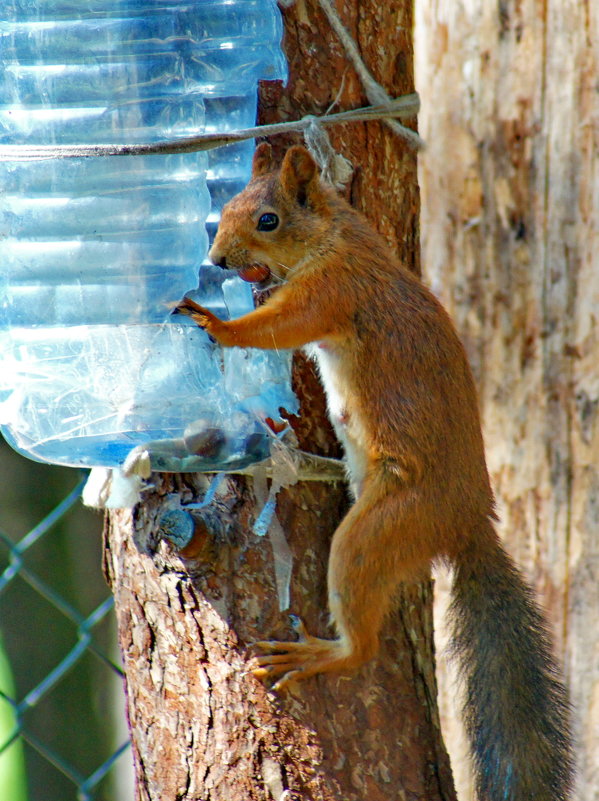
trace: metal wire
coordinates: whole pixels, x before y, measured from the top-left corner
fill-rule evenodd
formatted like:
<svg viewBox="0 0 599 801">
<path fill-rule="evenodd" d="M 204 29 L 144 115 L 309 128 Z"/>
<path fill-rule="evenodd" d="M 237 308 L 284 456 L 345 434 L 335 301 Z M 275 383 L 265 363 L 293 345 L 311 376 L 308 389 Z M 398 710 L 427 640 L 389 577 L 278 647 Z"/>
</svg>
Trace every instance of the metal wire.
<svg viewBox="0 0 599 801">
<path fill-rule="evenodd" d="M 27 712 L 39 705 L 70 671 L 75 670 L 85 655 L 91 653 L 120 678 L 123 674 L 120 668 L 95 640 L 95 629 L 113 611 L 113 598 L 108 595 L 90 614 L 84 615 L 34 571 L 26 562 L 29 550 L 43 538 L 51 535 L 51 530 L 79 501 L 81 488 L 79 484 L 56 507 L 16 543 L 0 530 L 0 546 L 6 547 L 8 564 L 0 575 L 0 615 L 6 615 L 6 610 L 1 604 L 7 590 L 18 577 L 74 626 L 75 643 L 60 660 L 36 685 L 20 698 L 11 697 L 0 689 L 0 699 L 10 705 L 15 719 L 15 727 L 0 743 L 0 757 L 12 745 L 20 739 L 31 747 L 44 760 L 55 768 L 73 784 L 74 792 L 73 797 L 81 801 L 95 801 L 100 783 L 114 767 L 116 762 L 129 747 L 129 741 L 124 742 L 109 754 L 100 756 L 92 772 L 86 775 L 66 757 L 60 754 L 25 722 Z M 24 636 L 44 637 L 32 627 L 32 632 L 24 632 Z M 83 714 L 80 725 L 85 725 L 85 718 Z"/>
</svg>

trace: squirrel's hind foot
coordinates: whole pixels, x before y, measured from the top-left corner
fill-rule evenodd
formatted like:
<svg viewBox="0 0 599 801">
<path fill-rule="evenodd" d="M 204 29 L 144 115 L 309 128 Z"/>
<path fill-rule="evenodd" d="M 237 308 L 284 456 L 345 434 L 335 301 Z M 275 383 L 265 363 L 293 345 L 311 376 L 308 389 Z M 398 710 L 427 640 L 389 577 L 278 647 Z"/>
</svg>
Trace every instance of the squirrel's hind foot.
<svg viewBox="0 0 599 801">
<path fill-rule="evenodd" d="M 258 679 L 277 679 L 271 688 L 277 692 L 294 682 L 306 679 L 316 674 L 326 672 L 341 672 L 355 666 L 346 646 L 342 640 L 331 640 L 314 637 L 307 633 L 302 622 L 297 618 L 293 624 L 300 637 L 298 642 L 268 641 L 256 642 L 253 646 L 268 653 L 253 658 L 252 672 Z"/>
</svg>

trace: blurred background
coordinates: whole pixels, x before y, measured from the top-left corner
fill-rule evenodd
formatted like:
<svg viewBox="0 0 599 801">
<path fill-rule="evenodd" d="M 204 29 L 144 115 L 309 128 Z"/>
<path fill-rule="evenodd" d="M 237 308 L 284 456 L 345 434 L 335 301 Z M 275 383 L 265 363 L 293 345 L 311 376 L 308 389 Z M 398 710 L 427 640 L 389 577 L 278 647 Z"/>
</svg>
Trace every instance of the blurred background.
<svg viewBox="0 0 599 801">
<path fill-rule="evenodd" d="M 74 801 L 81 798 L 108 801 L 132 797 L 131 761 L 127 741 L 123 688 L 120 674 L 112 599 L 101 571 L 102 515 L 84 507 L 78 497 L 85 472 L 74 469 L 49 466 L 25 459 L 0 439 L 0 692 L 0 800 L 5 801 Z M 18 728 L 21 735 L 12 740 Z"/>
</svg>

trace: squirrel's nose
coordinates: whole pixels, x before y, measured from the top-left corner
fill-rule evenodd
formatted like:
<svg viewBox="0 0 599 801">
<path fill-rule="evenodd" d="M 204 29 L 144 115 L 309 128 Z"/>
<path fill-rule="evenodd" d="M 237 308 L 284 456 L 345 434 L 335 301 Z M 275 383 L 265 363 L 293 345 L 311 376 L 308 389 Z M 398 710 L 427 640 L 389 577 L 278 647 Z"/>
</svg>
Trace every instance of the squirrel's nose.
<svg viewBox="0 0 599 801">
<path fill-rule="evenodd" d="M 227 268 L 227 264 L 226 257 L 222 255 L 213 247 L 212 247 L 208 255 L 213 264 L 222 268 L 225 269 Z"/>
</svg>

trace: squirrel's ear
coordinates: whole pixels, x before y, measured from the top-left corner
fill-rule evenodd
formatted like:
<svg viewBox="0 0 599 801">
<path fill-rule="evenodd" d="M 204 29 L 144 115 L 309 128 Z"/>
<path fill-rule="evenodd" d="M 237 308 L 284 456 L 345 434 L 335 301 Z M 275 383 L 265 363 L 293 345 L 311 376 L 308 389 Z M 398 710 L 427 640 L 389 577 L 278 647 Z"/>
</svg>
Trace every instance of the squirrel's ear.
<svg viewBox="0 0 599 801">
<path fill-rule="evenodd" d="M 281 185 L 287 194 L 295 198 L 301 205 L 305 204 L 312 190 L 318 186 L 318 169 L 314 160 L 306 148 L 299 146 L 293 146 L 286 153 L 281 167 L 280 178 Z"/>
<path fill-rule="evenodd" d="M 253 179 L 272 171 L 273 167 L 272 148 L 270 144 L 266 142 L 262 142 L 257 147 L 254 153 L 252 165 L 252 169 L 251 178 Z"/>
</svg>

